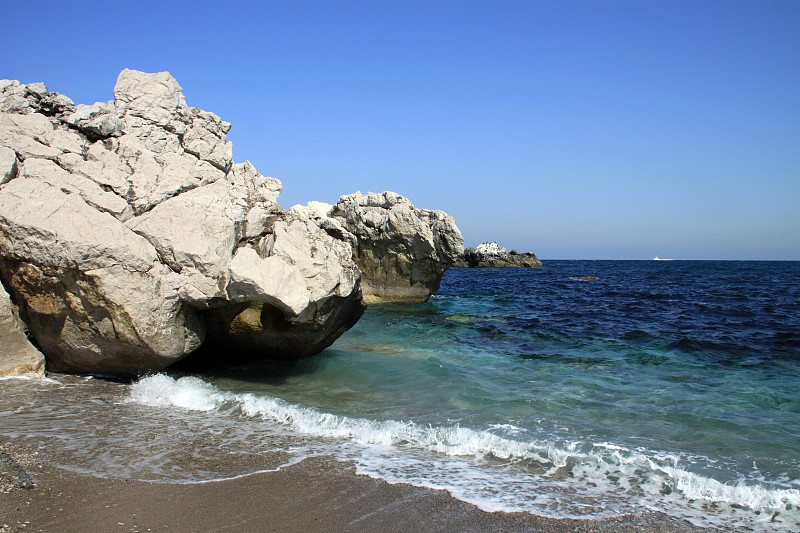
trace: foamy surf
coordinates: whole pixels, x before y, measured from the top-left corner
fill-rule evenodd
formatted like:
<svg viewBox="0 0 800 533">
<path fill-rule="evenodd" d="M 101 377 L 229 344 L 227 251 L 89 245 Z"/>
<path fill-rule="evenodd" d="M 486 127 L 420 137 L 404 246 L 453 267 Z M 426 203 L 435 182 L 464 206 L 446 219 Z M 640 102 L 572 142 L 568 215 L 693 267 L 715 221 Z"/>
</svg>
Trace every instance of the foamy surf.
<svg viewBox="0 0 800 533">
<path fill-rule="evenodd" d="M 132 385 L 126 402 L 165 408 L 179 408 L 202 412 L 213 412 L 274 425 L 320 441 L 317 449 L 341 459 L 354 462 L 360 473 L 392 482 L 447 490 L 455 497 L 489 511 L 526 512 L 554 518 L 604 518 L 645 508 L 684 518 L 699 526 L 745 527 L 758 532 L 800 527 L 800 490 L 785 488 L 750 482 L 725 483 L 691 470 L 692 462 L 678 454 L 659 453 L 643 449 L 633 449 L 607 442 L 591 443 L 575 440 L 532 438 L 526 429 L 508 424 L 495 424 L 485 428 L 420 425 L 410 421 L 364 419 L 334 414 L 263 395 L 227 392 L 194 376 L 177 379 L 162 374 L 145 377 Z"/>
<path fill-rule="evenodd" d="M 16 375 L 10 376 L 0 376 L 0 381 L 20 380 L 21 381 L 34 381 L 38 383 L 49 384 L 57 384 L 59 383 L 55 380 L 42 376 Z"/>
</svg>

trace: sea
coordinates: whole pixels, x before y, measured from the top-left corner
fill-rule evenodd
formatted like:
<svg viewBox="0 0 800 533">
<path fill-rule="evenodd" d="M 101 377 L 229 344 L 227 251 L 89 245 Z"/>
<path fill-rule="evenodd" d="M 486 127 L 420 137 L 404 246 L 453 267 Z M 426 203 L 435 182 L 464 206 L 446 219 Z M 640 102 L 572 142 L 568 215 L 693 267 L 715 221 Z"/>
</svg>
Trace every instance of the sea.
<svg viewBox="0 0 800 533">
<path fill-rule="evenodd" d="M 371 305 L 357 325 L 319 355 L 296 362 L 232 362 L 222 352 L 214 365 L 195 368 L 189 365 L 121 383 L 88 377 L 51 375 L 47 380 L 5 380 L 0 383 L 0 435 L 54 452 L 61 468 L 97 476 L 177 483 L 211 482 L 253 474 L 254 457 L 274 457 L 280 468 L 320 454 L 355 466 L 358 473 L 387 481 L 444 490 L 487 511 L 525 512 L 544 517 L 590 520 L 656 511 L 719 531 L 800 531 L 800 262 L 712 261 L 552 261 L 537 269 L 449 269 L 439 289 L 427 303 Z"/>
</svg>

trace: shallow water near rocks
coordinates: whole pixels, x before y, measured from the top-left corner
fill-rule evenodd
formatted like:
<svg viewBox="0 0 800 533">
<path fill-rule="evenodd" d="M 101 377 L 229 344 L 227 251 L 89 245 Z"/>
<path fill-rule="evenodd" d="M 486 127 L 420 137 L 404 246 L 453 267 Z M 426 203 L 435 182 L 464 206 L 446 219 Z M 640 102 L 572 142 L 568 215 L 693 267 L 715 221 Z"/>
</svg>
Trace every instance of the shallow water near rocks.
<svg viewBox="0 0 800 533">
<path fill-rule="evenodd" d="M 543 269 L 450 269 L 439 292 L 426 304 L 372 306 L 358 324 L 321 355 L 295 363 L 225 364 L 223 353 L 216 368 L 164 372 L 126 385 L 88 378 L 58 377 L 52 382 L 0 381 L 0 434 L 56 451 L 62 467 L 97 475 L 169 482 L 201 482 L 238 476 L 291 463 L 318 454 L 353 462 L 361 474 L 445 490 L 486 510 L 523 511 L 550 517 L 602 518 L 654 509 L 705 527 L 762 531 L 800 530 L 800 286 L 799 262 L 627 261 L 546 261 Z"/>
</svg>

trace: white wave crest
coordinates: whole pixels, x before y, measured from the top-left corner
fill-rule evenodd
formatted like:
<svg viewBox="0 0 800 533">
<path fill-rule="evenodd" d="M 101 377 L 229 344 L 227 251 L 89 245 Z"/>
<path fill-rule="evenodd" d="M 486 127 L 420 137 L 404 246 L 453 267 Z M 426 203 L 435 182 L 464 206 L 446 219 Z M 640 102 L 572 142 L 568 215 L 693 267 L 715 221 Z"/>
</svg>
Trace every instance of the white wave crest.
<svg viewBox="0 0 800 533">
<path fill-rule="evenodd" d="M 12 380 L 31 381 L 36 381 L 37 383 L 50 384 L 60 384 L 60 382 L 50 378 L 42 376 L 16 375 L 11 375 L 9 376 L 0 376 L 0 381 Z"/>
<path fill-rule="evenodd" d="M 800 504 L 800 491 L 793 489 L 775 489 L 767 488 L 761 485 L 749 485 L 743 482 L 735 484 L 728 484 L 678 468 L 660 467 L 653 467 L 664 472 L 672 479 L 677 489 L 688 498 L 720 503 L 725 503 L 747 507 L 755 511 L 769 511 L 790 508 L 797 508 Z"/>
<path fill-rule="evenodd" d="M 183 377 L 177 380 L 163 374 L 156 374 L 141 378 L 131 389 L 128 401 L 145 405 L 161 407 L 173 406 L 196 411 L 209 411 L 220 407 L 227 396 L 217 388 L 196 377 Z"/>
<path fill-rule="evenodd" d="M 535 475 L 520 473 L 528 482 L 512 481 L 503 498 L 504 504 L 498 507 L 498 489 L 492 497 L 491 510 L 522 511 L 531 509 L 507 503 L 513 498 L 513 490 L 530 491 L 526 483 L 535 480 L 538 487 L 549 486 L 562 490 L 566 487 L 586 497 L 627 494 L 639 498 L 639 503 L 661 511 L 668 501 L 689 509 L 683 517 L 701 516 L 705 511 L 690 502 L 696 501 L 750 508 L 754 511 L 777 511 L 794 515 L 800 506 L 800 491 L 743 483 L 727 484 L 682 468 L 678 456 L 629 449 L 612 443 L 555 442 L 532 440 L 516 440 L 503 435 L 516 434 L 503 424 L 483 430 L 454 426 L 437 427 L 396 420 L 373 420 L 336 415 L 266 396 L 225 392 L 196 377 L 183 377 L 176 380 L 162 373 L 142 378 L 131 387 L 129 402 L 161 407 L 172 406 L 198 411 L 227 410 L 240 412 L 243 416 L 271 421 L 304 435 L 324 439 L 336 439 L 363 445 L 432 452 L 453 457 L 493 458 L 504 460 L 506 465 L 535 460 L 544 470 Z M 432 473 L 402 478 L 396 456 L 390 471 L 382 478 L 430 486 Z M 384 468 L 372 464 L 363 469 L 372 475 Z M 460 494 L 475 487 L 459 488 Z M 435 488 L 446 488 L 448 483 L 443 482 Z M 540 495 L 538 502 L 548 500 Z"/>
</svg>

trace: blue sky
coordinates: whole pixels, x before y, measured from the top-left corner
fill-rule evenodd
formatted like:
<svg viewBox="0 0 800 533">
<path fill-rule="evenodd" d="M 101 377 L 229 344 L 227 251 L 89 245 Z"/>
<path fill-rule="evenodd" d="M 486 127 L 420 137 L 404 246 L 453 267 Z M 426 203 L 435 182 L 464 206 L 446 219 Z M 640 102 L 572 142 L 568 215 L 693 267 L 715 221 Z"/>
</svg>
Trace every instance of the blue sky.
<svg viewBox="0 0 800 533">
<path fill-rule="evenodd" d="M 410 198 L 417 207 L 441 209 L 454 216 L 469 246 L 488 240 L 545 258 L 630 259 L 661 257 L 696 259 L 800 259 L 800 1 L 717 1 L 432 1 L 330 2 L 289 0 L 278 2 L 5 2 L 3 9 L 5 45 L 0 49 L 0 78 L 40 82 L 82 104 L 111 99 L 116 76 L 124 68 L 171 72 L 183 87 L 188 104 L 214 112 L 234 125 L 229 136 L 237 163 L 249 159 L 263 173 L 283 180 L 283 206 L 315 200 L 335 202 L 341 194 L 392 189 Z"/>
</svg>

